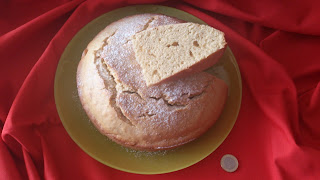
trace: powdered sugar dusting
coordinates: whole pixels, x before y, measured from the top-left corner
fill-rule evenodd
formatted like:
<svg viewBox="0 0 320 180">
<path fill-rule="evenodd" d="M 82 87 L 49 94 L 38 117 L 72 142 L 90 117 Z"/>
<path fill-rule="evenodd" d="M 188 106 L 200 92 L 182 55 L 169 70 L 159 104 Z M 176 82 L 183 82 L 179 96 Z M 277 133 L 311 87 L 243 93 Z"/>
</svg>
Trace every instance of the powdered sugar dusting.
<svg viewBox="0 0 320 180">
<path fill-rule="evenodd" d="M 150 143 L 165 142 L 171 138 L 179 136 L 180 131 L 186 131 L 182 128 L 188 127 L 188 119 L 196 119 L 200 112 L 191 112 L 190 108 L 198 106 L 197 101 L 194 97 L 202 95 L 213 80 L 213 76 L 206 73 L 201 73 L 174 81 L 159 84 L 155 86 L 147 87 L 142 75 L 140 66 L 135 59 L 134 53 L 130 39 L 135 33 L 144 29 L 166 24 L 179 23 L 182 21 L 160 15 L 146 15 L 142 16 L 132 16 L 130 21 L 121 21 L 116 32 L 112 36 L 108 37 L 107 41 L 101 49 L 96 52 L 97 62 L 97 67 L 102 78 L 107 82 L 111 82 L 111 85 L 106 85 L 106 89 L 113 91 L 113 106 L 123 119 L 133 124 L 135 129 L 142 134 L 139 141 Z M 125 148 L 127 152 L 132 153 L 139 157 L 158 155 L 162 153 L 165 155 L 167 151 L 151 152 L 146 153 Z M 181 129 L 176 129 L 176 127 L 181 127 Z"/>
</svg>

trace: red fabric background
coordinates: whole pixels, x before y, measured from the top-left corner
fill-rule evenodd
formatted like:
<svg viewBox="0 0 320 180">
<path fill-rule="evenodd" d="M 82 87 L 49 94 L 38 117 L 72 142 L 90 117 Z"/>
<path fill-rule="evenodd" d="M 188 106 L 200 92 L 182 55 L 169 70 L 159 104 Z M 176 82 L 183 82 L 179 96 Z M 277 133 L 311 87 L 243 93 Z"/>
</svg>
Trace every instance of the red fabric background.
<svg viewBox="0 0 320 180">
<path fill-rule="evenodd" d="M 251 0 L 238 1 L 234 0 L 216 0 L 208 1 L 200 0 L 176 1 L 116 0 L 108 1 L 58 0 L 52 1 L 32 0 L 2 0 L 0 4 L 0 124 L 1 131 L 0 146 L 0 179 L 165 179 L 311 179 L 320 178 L 320 20 L 320 1 L 265 0 L 261 1 Z M 240 67 L 243 84 L 243 99 L 239 117 L 231 133 L 223 144 L 212 154 L 200 162 L 186 169 L 164 175 L 139 175 L 122 172 L 108 167 L 96 161 L 82 151 L 70 138 L 61 123 L 55 107 L 53 91 L 55 71 L 60 57 L 64 49 L 73 36 L 86 24 L 95 18 L 113 9 L 129 5 L 151 3 L 171 6 L 188 12 L 202 19 L 210 25 L 217 27 L 225 32 L 229 45 L 233 51 Z M 232 153 L 238 158 L 241 167 L 234 173 L 227 173 L 220 168 L 220 160 L 223 154 Z"/>
</svg>

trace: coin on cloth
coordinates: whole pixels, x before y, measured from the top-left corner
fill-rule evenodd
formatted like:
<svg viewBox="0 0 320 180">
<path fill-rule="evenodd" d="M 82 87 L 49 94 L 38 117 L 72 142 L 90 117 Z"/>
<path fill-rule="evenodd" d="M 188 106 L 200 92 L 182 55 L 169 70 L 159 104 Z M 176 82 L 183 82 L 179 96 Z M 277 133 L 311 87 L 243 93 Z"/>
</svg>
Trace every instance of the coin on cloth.
<svg viewBox="0 0 320 180">
<path fill-rule="evenodd" d="M 230 154 L 228 154 L 224 155 L 221 159 L 221 166 L 224 170 L 228 172 L 232 172 L 236 171 L 239 165 L 238 161 L 236 157 Z"/>
</svg>

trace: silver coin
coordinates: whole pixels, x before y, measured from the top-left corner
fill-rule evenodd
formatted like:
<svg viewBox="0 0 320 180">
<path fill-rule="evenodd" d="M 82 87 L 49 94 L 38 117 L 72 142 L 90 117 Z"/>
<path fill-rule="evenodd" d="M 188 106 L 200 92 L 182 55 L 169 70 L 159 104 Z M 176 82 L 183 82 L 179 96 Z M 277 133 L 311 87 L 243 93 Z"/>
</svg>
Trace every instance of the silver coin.
<svg viewBox="0 0 320 180">
<path fill-rule="evenodd" d="M 224 170 L 228 172 L 232 172 L 236 171 L 239 165 L 238 161 L 236 157 L 230 154 L 228 154 L 224 155 L 221 159 L 221 166 Z"/>
</svg>

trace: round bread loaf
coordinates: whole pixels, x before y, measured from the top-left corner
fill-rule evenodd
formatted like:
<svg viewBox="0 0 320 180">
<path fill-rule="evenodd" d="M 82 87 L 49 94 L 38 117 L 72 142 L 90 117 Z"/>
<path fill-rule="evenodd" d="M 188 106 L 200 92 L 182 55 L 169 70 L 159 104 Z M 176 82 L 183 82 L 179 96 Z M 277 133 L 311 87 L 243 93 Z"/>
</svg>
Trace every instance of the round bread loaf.
<svg viewBox="0 0 320 180">
<path fill-rule="evenodd" d="M 173 148 L 184 144 L 197 138 L 211 127 L 219 117 L 225 103 L 227 95 L 227 85 L 221 80 L 207 73 L 203 72 L 195 74 L 175 80 L 148 87 L 142 76 L 141 69 L 135 58 L 134 52 L 132 47 L 131 36 L 148 28 L 164 25 L 184 22 L 175 18 L 157 14 L 141 14 L 124 18 L 109 25 L 103 30 L 92 40 L 84 51 L 77 71 L 77 84 L 79 96 L 83 107 L 89 118 L 100 132 L 108 137 L 117 143 L 127 147 L 140 150 L 153 151 Z"/>
</svg>

